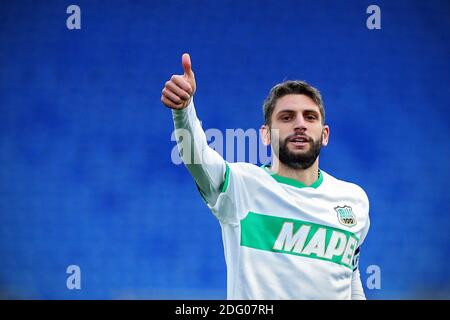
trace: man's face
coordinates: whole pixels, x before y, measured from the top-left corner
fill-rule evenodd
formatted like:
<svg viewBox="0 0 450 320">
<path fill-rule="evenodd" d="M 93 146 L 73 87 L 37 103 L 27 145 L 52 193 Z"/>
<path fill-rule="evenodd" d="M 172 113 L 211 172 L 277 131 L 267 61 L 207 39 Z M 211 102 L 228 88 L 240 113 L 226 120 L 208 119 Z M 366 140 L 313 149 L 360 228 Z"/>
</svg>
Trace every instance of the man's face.
<svg viewBox="0 0 450 320">
<path fill-rule="evenodd" d="M 322 120 L 319 108 L 312 99 L 304 95 L 298 94 L 289 94 L 278 99 L 272 115 L 271 128 L 272 129 L 267 142 L 272 144 L 272 148 L 280 162 L 294 169 L 305 169 L 310 167 L 316 160 L 320 152 L 321 147 L 328 144 L 329 130 L 328 126 L 322 124 Z M 270 129 L 266 126 L 266 130 Z"/>
</svg>

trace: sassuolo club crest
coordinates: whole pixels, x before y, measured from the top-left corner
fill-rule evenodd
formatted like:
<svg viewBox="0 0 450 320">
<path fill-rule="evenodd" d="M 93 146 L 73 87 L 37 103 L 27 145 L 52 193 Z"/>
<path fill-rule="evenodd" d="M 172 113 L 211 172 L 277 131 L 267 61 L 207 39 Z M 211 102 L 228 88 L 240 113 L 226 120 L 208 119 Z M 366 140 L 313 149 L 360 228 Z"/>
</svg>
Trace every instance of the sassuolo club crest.
<svg viewBox="0 0 450 320">
<path fill-rule="evenodd" d="M 340 223 L 345 226 L 350 227 L 354 226 L 357 223 L 355 214 L 350 206 L 345 205 L 343 206 L 338 206 L 334 208 L 337 213 L 339 223 Z"/>
</svg>

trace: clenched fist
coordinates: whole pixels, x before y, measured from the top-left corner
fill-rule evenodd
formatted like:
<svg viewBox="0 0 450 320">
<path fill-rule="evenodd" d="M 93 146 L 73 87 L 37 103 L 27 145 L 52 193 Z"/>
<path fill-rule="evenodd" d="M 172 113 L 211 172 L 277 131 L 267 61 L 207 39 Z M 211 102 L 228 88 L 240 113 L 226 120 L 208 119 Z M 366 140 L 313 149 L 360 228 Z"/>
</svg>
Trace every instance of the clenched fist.
<svg viewBox="0 0 450 320">
<path fill-rule="evenodd" d="M 182 55 L 182 63 L 184 74 L 182 75 L 173 75 L 170 80 L 166 82 L 162 92 L 161 100 L 164 105 L 172 109 L 178 109 L 178 110 L 186 108 L 189 104 L 195 92 L 196 88 L 196 84 L 194 75 L 189 54 L 186 53 Z"/>
</svg>

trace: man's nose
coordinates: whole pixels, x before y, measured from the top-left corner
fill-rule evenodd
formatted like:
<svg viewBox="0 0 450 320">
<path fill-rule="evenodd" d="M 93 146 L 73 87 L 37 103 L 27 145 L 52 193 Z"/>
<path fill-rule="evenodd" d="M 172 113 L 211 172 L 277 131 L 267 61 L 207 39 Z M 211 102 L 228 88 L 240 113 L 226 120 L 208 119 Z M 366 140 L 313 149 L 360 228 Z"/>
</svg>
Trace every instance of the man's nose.
<svg viewBox="0 0 450 320">
<path fill-rule="evenodd" d="M 302 115 L 298 115 L 295 119 L 295 121 L 294 125 L 295 125 L 294 129 L 297 130 L 306 130 L 306 124 L 305 120 Z"/>
</svg>

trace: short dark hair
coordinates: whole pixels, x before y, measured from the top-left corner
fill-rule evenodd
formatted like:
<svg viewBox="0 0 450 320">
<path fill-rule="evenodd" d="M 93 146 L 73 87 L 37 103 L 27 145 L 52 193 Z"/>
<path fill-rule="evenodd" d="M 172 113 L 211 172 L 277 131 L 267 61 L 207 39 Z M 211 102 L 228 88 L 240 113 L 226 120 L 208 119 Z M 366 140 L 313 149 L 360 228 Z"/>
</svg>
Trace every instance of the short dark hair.
<svg viewBox="0 0 450 320">
<path fill-rule="evenodd" d="M 276 85 L 270 90 L 269 94 L 265 100 L 263 106 L 264 120 L 266 125 L 271 125 L 271 119 L 276 103 L 278 99 L 286 95 L 291 94 L 301 94 L 309 97 L 316 103 L 319 108 L 322 120 L 322 124 L 326 123 L 325 122 L 325 113 L 323 101 L 320 92 L 315 88 L 304 81 L 296 80 L 290 80 L 282 82 Z"/>
</svg>

